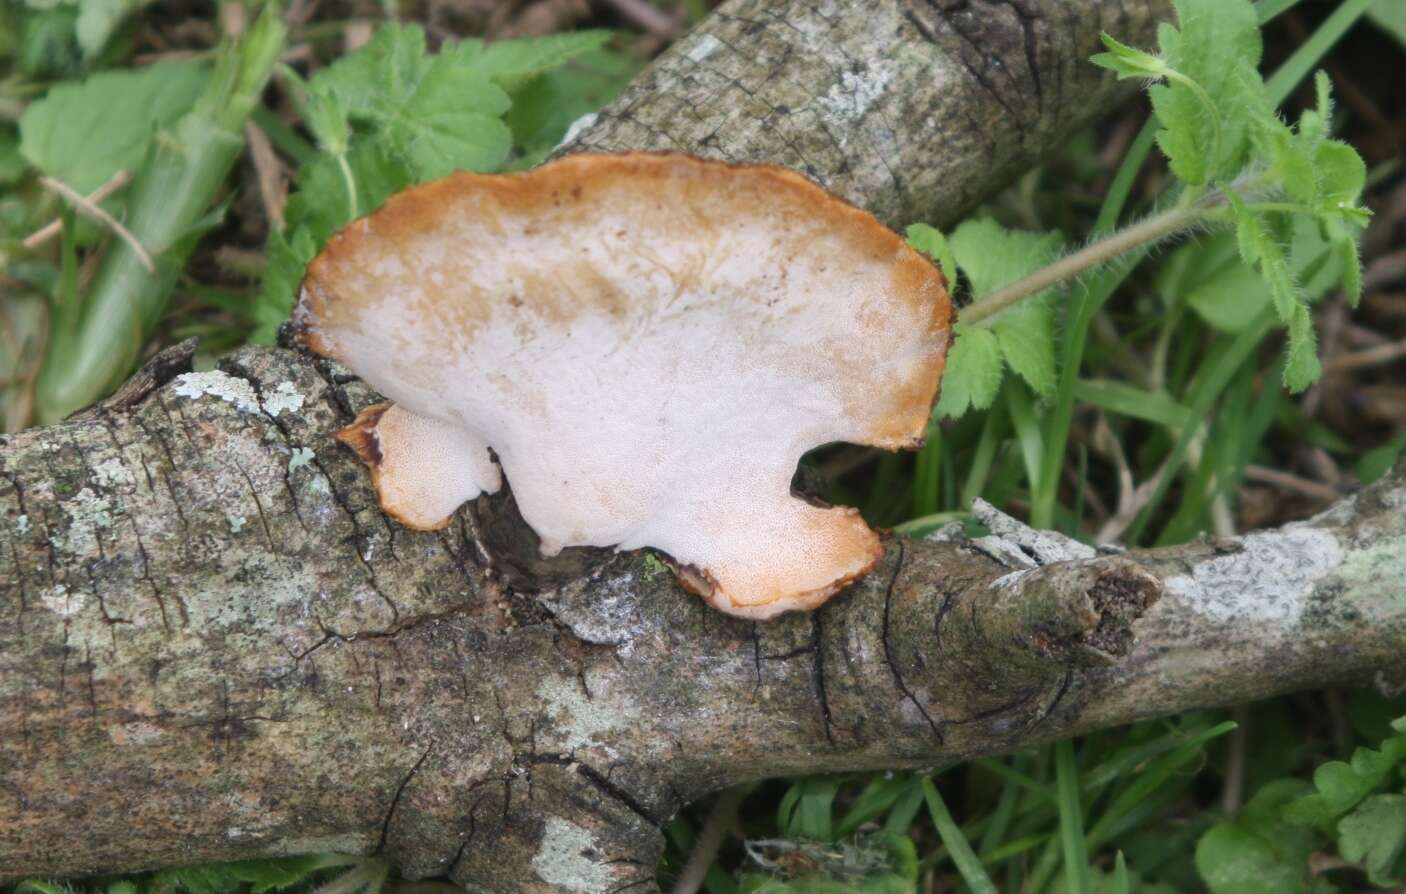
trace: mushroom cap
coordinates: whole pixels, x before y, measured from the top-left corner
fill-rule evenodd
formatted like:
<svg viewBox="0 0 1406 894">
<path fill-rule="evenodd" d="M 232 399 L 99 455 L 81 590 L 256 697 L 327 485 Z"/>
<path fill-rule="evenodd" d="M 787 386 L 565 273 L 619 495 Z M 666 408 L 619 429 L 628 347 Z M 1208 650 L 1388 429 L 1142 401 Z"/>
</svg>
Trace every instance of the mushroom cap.
<svg viewBox="0 0 1406 894">
<path fill-rule="evenodd" d="M 294 317 L 302 344 L 349 367 L 395 403 L 371 408 L 340 436 L 372 466 L 382 509 L 412 528 L 446 525 L 457 505 L 501 484 L 494 454 L 545 554 L 578 545 L 657 548 L 670 556 L 683 583 L 723 611 L 755 619 L 813 607 L 872 568 L 883 552 L 877 535 L 849 507 L 820 508 L 790 494 L 791 478 L 805 450 L 839 440 L 893 449 L 920 447 L 938 387 L 950 334 L 950 303 L 940 270 L 876 220 L 787 169 L 663 154 L 572 155 L 522 174 L 482 175 L 461 172 L 395 195 L 379 210 L 346 226 L 310 264 Z"/>
</svg>

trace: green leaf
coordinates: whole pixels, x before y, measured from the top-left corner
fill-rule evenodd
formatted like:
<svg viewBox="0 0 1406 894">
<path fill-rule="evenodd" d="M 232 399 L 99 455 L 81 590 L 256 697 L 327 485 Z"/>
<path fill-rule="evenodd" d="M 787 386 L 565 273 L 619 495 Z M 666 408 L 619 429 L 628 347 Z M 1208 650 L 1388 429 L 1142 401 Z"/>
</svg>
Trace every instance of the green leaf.
<svg viewBox="0 0 1406 894">
<path fill-rule="evenodd" d="M 157 129 L 173 123 L 192 107 L 204 88 L 208 75 L 207 67 L 195 61 L 167 61 L 139 69 L 103 72 L 80 83 L 61 84 L 27 107 L 20 120 L 21 150 L 30 163 L 47 175 L 59 179 L 81 193 L 89 194 L 120 170 L 134 171 L 145 159 L 151 138 Z"/>
<path fill-rule="evenodd" d="M 1406 4 L 1402 4 L 1399 0 L 1377 0 L 1367 11 L 1367 17 L 1383 30 L 1394 37 L 1406 48 Z"/>
<path fill-rule="evenodd" d="M 1105 32 L 1101 32 L 1100 39 L 1109 52 L 1093 55 L 1089 61 L 1096 65 L 1114 71 L 1120 79 L 1133 78 L 1150 78 L 1159 79 L 1167 76 L 1171 69 L 1160 57 L 1121 43 Z"/>
<path fill-rule="evenodd" d="M 957 264 L 947 239 L 940 231 L 924 223 L 915 223 L 906 228 L 906 239 L 913 248 L 926 254 L 936 262 L 947 281 L 949 291 L 955 291 L 957 284 Z"/>
<path fill-rule="evenodd" d="M 38 11 L 27 11 L 20 15 L 19 37 L 16 48 L 16 63 L 21 72 L 29 78 L 40 81 L 53 80 L 75 76 L 81 69 L 83 55 L 76 36 L 76 23 L 79 12 L 75 6 L 63 5 Z"/>
<path fill-rule="evenodd" d="M 1236 174 L 1248 156 L 1250 128 L 1274 116 L 1256 68 L 1261 57 L 1261 42 L 1256 13 L 1249 0 L 1175 0 L 1179 29 L 1164 25 L 1158 32 L 1161 60 L 1183 77 L 1148 89 L 1160 128 L 1157 140 L 1177 176 L 1188 184 L 1199 185 Z"/>
<path fill-rule="evenodd" d="M 12 128 L 0 126 L 0 185 L 7 185 L 15 182 L 20 179 L 28 168 L 28 164 L 20 150 L 18 134 Z"/>
<path fill-rule="evenodd" d="M 351 136 L 351 129 L 347 111 L 342 100 L 336 93 L 309 93 L 304 116 L 304 121 L 322 149 L 334 155 L 344 155 L 349 147 Z"/>
<path fill-rule="evenodd" d="M 1344 230 L 1335 235 L 1333 243 L 1338 254 L 1342 269 L 1342 280 L 1344 292 L 1351 307 L 1357 307 L 1362 298 L 1362 263 L 1357 240 L 1351 233 Z"/>
<path fill-rule="evenodd" d="M 451 50 L 432 58 L 426 55 L 424 31 L 417 25 L 383 25 L 366 46 L 316 74 L 309 83 L 309 92 L 335 97 L 349 117 L 371 123 L 382 140 L 409 166 L 417 182 L 441 177 L 457 169 L 484 171 L 498 169 L 507 158 L 512 136 L 500 117 L 511 105 L 507 94 L 484 73 L 460 64 L 457 54 Z"/>
<path fill-rule="evenodd" d="M 1270 162 L 1266 176 L 1277 181 L 1287 194 L 1295 201 L 1306 204 L 1313 203 L 1318 195 L 1318 180 L 1315 164 L 1314 150 L 1307 139 L 1302 138 L 1276 119 L 1260 131 L 1264 151 Z"/>
<path fill-rule="evenodd" d="M 1285 811 L 1286 818 L 1296 823 L 1324 826 L 1354 807 L 1387 779 L 1406 754 L 1406 736 L 1399 735 L 1385 740 L 1380 750 L 1357 748 L 1349 762 L 1335 761 L 1324 763 L 1314 773 L 1315 792 L 1305 796 L 1288 805 Z"/>
<path fill-rule="evenodd" d="M 1047 264 L 1057 256 L 1061 242 L 1058 234 L 1007 230 L 991 219 L 984 218 L 963 222 L 950 237 L 951 255 L 966 276 L 977 299 L 1019 279 Z M 996 334 L 1003 359 L 1039 394 L 1046 397 L 1053 392 L 1057 379 L 1055 367 L 1053 314 L 1049 306 L 1049 290 L 1008 307 L 986 321 L 986 326 Z M 992 398 L 999 379 L 999 367 L 991 391 Z M 973 404 L 979 407 L 989 406 L 989 401 Z"/>
<path fill-rule="evenodd" d="M 1044 398 L 1053 394 L 1057 381 L 1054 346 L 1055 340 L 1054 315 L 1047 301 L 1036 298 L 1030 298 L 1008 309 L 998 316 L 992 327 L 998 338 L 1003 356 L 1010 367 L 1028 383 L 1032 390 Z"/>
<path fill-rule="evenodd" d="M 455 170 L 491 171 L 500 167 L 507 158 L 511 147 L 511 133 L 500 117 L 509 107 L 509 99 L 501 89 L 483 76 L 457 69 L 451 56 L 439 56 L 434 62 L 403 105 L 398 105 L 394 113 L 385 117 L 382 124 L 387 141 L 411 167 L 418 181 L 442 177 Z"/>
<path fill-rule="evenodd" d="M 504 119 L 512 131 L 518 155 L 512 166 L 516 168 L 530 167 L 540 162 L 563 140 L 572 124 L 611 101 L 639 70 L 642 63 L 633 57 L 603 49 L 577 55 L 560 67 L 530 78 L 510 91 L 512 106 Z"/>
<path fill-rule="evenodd" d="M 1113 413 L 1143 420 L 1174 430 L 1179 430 L 1188 423 L 1190 414 L 1186 406 L 1178 402 L 1163 392 L 1152 392 L 1119 381 L 1098 379 L 1079 379 L 1074 390 L 1076 399 L 1095 405 Z"/>
<path fill-rule="evenodd" d="M 325 865 L 323 856 L 312 854 L 281 858 L 243 861 L 225 864 L 233 876 L 249 885 L 250 894 L 264 894 L 271 891 L 280 891 L 302 882 L 313 872 Z"/>
<path fill-rule="evenodd" d="M 1283 375 L 1284 385 L 1293 393 L 1301 392 L 1316 381 L 1321 375 L 1321 365 L 1317 356 L 1317 343 L 1311 315 L 1307 306 L 1295 303 L 1289 326 L 1289 339 L 1288 352 Z"/>
<path fill-rule="evenodd" d="M 336 95 L 349 115 L 363 119 L 374 119 L 381 115 L 383 106 L 403 101 L 423 78 L 429 65 L 426 53 L 424 31 L 419 25 L 387 24 L 382 26 L 365 45 L 315 74 L 308 85 L 309 92 Z"/>
<path fill-rule="evenodd" d="M 111 36 L 127 17 L 150 0 L 83 0 L 75 26 L 75 35 L 86 59 L 93 59 L 104 48 Z"/>
<path fill-rule="evenodd" d="M 1394 465 L 1406 449 L 1406 433 L 1402 433 L 1387 444 L 1368 451 L 1359 458 L 1354 467 L 1355 474 L 1364 485 L 1372 483 L 1384 476 Z"/>
<path fill-rule="evenodd" d="M 1370 883 L 1382 887 L 1398 884 L 1406 872 L 1401 859 L 1406 850 L 1406 794 L 1381 794 L 1367 798 L 1352 812 L 1342 818 L 1338 825 L 1340 853 L 1344 859 L 1365 866 Z"/>
<path fill-rule="evenodd" d="M 600 49 L 610 37 L 610 31 L 598 29 L 554 34 L 535 38 L 501 40 L 485 45 L 481 40 L 469 39 L 443 52 L 456 58 L 456 65 L 493 80 L 510 92 L 531 78 L 580 56 Z"/>
<path fill-rule="evenodd" d="M 1284 779 L 1266 784 L 1246 804 L 1235 821 L 1216 824 L 1199 839 L 1195 853 L 1196 869 L 1213 894 L 1280 894 L 1303 890 L 1307 876 L 1307 857 L 1321 841 L 1311 830 L 1296 828 L 1281 819 L 1282 808 L 1308 786 L 1300 780 Z"/>
<path fill-rule="evenodd" d="M 925 799 L 935 826 L 941 839 L 968 888 L 975 894 L 997 894 L 997 890 L 980 860 L 975 854 L 961 829 L 954 820 L 931 779 L 925 776 L 921 783 Z"/>
<path fill-rule="evenodd" d="M 966 327 L 959 323 L 954 328 L 955 341 L 948 355 L 941 390 L 941 395 L 934 414 L 939 418 L 956 418 L 965 414 L 968 409 L 984 409 L 991 406 L 999 389 L 1003 371 L 999 343 L 996 336 L 990 329 L 979 327 Z"/>
<path fill-rule="evenodd" d="M 1326 211 L 1352 211 L 1357 209 L 1359 199 L 1365 186 L 1367 175 L 1366 163 L 1352 146 L 1336 140 L 1327 140 L 1318 145 L 1312 163 L 1317 175 L 1316 192 L 1319 205 Z"/>
</svg>

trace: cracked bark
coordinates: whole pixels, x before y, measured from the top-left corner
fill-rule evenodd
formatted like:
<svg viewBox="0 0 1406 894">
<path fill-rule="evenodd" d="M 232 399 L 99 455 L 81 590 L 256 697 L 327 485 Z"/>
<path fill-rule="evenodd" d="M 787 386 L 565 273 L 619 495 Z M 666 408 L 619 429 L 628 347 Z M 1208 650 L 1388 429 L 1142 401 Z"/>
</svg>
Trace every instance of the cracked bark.
<svg viewBox="0 0 1406 894">
<path fill-rule="evenodd" d="M 223 361 L 224 375 L 174 381 L 189 353 L 163 354 L 102 407 L 59 425 L 0 439 L 0 878 L 91 873 L 309 851 L 384 852 L 410 877 L 441 874 L 489 892 L 650 890 L 662 824 L 684 803 L 719 787 L 774 774 L 930 766 L 1151 716 L 1306 687 L 1367 680 L 1388 688 L 1406 679 L 1406 474 L 1401 470 L 1308 524 L 1227 541 L 1012 569 L 1016 546 L 889 539 L 881 567 L 817 613 L 760 625 L 720 616 L 682 591 L 652 556 L 579 550 L 547 563 L 536 556 L 508 495 L 477 502 L 443 532 L 404 531 L 379 513 L 361 464 L 328 435 L 378 397 L 340 369 L 284 350 L 246 349 Z M 1163 4 L 1128 1 L 823 4 L 734 2 L 657 64 L 575 146 L 684 149 L 796 164 L 895 225 L 919 218 L 945 222 L 1114 94 L 1083 62 L 1101 26 L 1136 39 Z M 862 78 L 879 58 L 895 60 L 880 88 Z M 855 109 L 838 132 L 825 114 Z"/>
</svg>

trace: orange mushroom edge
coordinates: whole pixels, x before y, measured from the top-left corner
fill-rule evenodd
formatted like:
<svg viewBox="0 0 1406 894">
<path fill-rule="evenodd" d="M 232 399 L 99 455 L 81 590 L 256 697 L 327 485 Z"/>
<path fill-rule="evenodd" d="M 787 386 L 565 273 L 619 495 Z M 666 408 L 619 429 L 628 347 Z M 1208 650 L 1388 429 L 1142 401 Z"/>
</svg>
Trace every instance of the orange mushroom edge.
<svg viewBox="0 0 1406 894">
<path fill-rule="evenodd" d="M 939 268 L 876 219 L 784 167 L 730 164 L 675 154 L 570 155 L 527 172 L 497 175 L 459 173 L 403 191 L 338 233 L 309 265 L 293 318 L 301 345 L 347 366 L 390 401 L 367 409 L 338 436 L 369 465 L 382 510 L 413 529 L 442 528 L 460 504 L 511 481 L 518 507 L 548 556 L 568 546 L 655 548 L 668 556 L 682 583 L 721 611 L 757 620 L 815 607 L 872 569 L 884 553 L 878 536 L 851 507 L 818 507 L 790 493 L 792 474 L 805 451 L 833 441 L 912 450 L 923 442 L 950 341 L 951 305 Z"/>
</svg>

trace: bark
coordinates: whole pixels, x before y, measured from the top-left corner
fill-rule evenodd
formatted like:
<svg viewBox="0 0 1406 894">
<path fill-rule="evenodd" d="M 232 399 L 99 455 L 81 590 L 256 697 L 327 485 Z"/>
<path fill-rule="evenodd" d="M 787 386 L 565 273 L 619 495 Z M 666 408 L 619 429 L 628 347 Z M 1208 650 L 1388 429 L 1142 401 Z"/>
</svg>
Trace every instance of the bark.
<svg viewBox="0 0 1406 894">
<path fill-rule="evenodd" d="M 995 535 L 974 542 L 888 539 L 881 567 L 816 613 L 759 625 L 724 617 L 680 589 L 657 556 L 580 550 L 542 561 L 507 495 L 478 501 L 441 533 L 408 532 L 379 513 L 361 464 L 328 436 L 377 396 L 337 367 L 284 350 L 244 349 L 207 374 L 182 374 L 189 350 L 162 354 L 107 404 L 60 425 L 0 439 L 0 877 L 71 875 L 309 851 L 384 852 L 410 877 L 446 874 L 474 889 L 498 892 L 652 890 L 661 827 L 680 806 L 718 787 L 776 774 L 930 766 L 1197 706 L 1232 703 L 1297 688 L 1367 680 L 1391 688 L 1406 676 L 1406 474 L 1401 469 L 1312 522 L 1241 538 L 1124 555 L 1093 554 L 988 512 Z M 830 186 L 899 222 L 965 207 L 1054 134 L 1111 98 L 1078 68 L 1100 26 L 1135 39 L 1159 6 L 1114 1 L 1011 2 L 967 5 L 815 7 L 732 2 L 709 27 L 731 46 L 702 60 L 701 37 L 690 37 L 582 138 L 591 146 L 658 145 L 646 135 L 670 133 L 687 149 L 707 148 L 702 130 L 650 90 L 708 99 L 707 66 L 754 61 L 773 70 L 775 82 L 817 85 L 813 107 L 756 115 L 716 87 L 715 144 L 736 156 L 786 161 L 785 141 L 826 126 L 823 100 L 850 83 L 833 58 L 874 49 L 850 32 L 893 33 L 891 79 L 809 160 Z M 940 140 L 906 135 L 924 122 L 897 92 L 931 87 L 946 127 L 966 115 L 980 138 Z M 1025 75 L 1012 75 L 1004 104 L 987 91 L 1027 63 L 1041 68 L 1042 97 L 1017 102 Z M 956 36 L 973 21 L 1010 24 L 1021 37 L 981 45 Z"/>
<path fill-rule="evenodd" d="M 1120 84 L 1086 61 L 1101 49 L 1100 30 L 1141 46 L 1151 43 L 1155 22 L 1172 17 L 1169 0 L 730 0 L 666 52 L 603 112 L 585 121 L 559 151 L 665 150 L 736 161 L 767 161 L 791 166 L 897 229 L 920 220 L 944 227 L 1062 141 L 1064 136 L 1130 93 L 1130 82 Z"/>
</svg>

